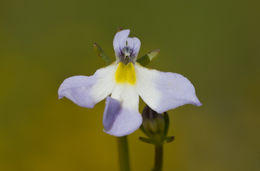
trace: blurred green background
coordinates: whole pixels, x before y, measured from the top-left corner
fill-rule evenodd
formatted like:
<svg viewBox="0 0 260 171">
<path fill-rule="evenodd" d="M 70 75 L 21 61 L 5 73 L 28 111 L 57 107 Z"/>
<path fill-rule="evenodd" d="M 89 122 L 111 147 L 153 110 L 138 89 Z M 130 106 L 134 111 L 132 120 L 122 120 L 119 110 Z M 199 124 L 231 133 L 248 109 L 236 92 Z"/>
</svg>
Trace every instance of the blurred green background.
<svg viewBox="0 0 260 171">
<path fill-rule="evenodd" d="M 94 109 L 80 108 L 67 99 L 57 100 L 57 90 L 62 81 L 66 78 L 73 75 L 91 75 L 99 68 L 105 65 L 101 58 L 97 57 L 92 46 L 94 42 L 98 42 L 109 55 L 114 57 L 112 42 L 114 35 L 119 27 L 131 29 L 131 36 L 138 36 L 142 43 L 140 56 L 151 50 L 157 48 L 162 49 L 159 57 L 152 62 L 149 67 L 164 71 L 169 71 L 183 74 L 191 80 L 196 88 L 197 94 L 203 104 L 200 108 L 189 105 L 170 111 L 170 135 L 176 135 L 176 140 L 172 143 L 165 145 L 164 171 L 260 171 L 260 121 L 259 108 L 260 86 L 260 46 L 259 1 L 205 0 L 189 0 L 147 1 L 133 0 L 129 1 L 47 0 L 1 0 L 0 5 L 0 142 L 0 171 L 78 171 L 95 170 L 114 171 L 118 170 L 117 160 L 116 139 L 103 132 L 102 117 L 104 106 L 104 102 L 97 104 Z M 153 167 L 153 147 L 137 140 L 143 133 L 139 130 L 129 136 L 132 171 L 147 171 Z M 142 102 L 140 109 L 144 106 Z"/>
</svg>

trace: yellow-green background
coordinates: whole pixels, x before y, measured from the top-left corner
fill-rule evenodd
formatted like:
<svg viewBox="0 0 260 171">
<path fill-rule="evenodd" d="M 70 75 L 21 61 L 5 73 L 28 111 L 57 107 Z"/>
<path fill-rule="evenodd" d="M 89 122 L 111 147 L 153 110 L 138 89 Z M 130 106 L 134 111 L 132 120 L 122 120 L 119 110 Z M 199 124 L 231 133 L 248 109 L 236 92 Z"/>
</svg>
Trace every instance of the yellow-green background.
<svg viewBox="0 0 260 171">
<path fill-rule="evenodd" d="M 224 0 L 190 0 L 146 1 L 136 0 L 122 1 L 59 0 L 1 0 L 0 5 L 0 171 L 91 171 L 95 170 L 114 171 L 118 170 L 117 160 L 116 139 L 104 133 L 102 125 L 102 115 L 104 107 L 104 102 L 97 104 L 94 109 L 86 109 L 77 106 L 67 99 L 57 100 L 57 90 L 62 81 L 66 78 L 73 75 L 91 75 L 99 68 L 104 66 L 104 62 L 93 51 L 92 44 L 97 41 L 110 56 L 114 57 L 112 43 L 113 37 L 119 27 L 131 29 L 131 35 L 139 37 L 142 43 L 140 56 L 151 50 L 157 48 L 161 49 L 160 56 L 148 66 L 160 70 L 181 73 L 190 79 L 196 88 L 197 94 L 204 106 L 198 107 L 187 105 L 170 111 L 170 134 L 175 135 L 176 139 L 173 143 L 165 145 L 164 171 L 258 171 L 260 167 L 260 112 L 259 98 L 260 94 L 260 50 L 259 3 L 255 0 L 244 1 Z M 143 135 L 139 130 L 129 136 L 131 162 L 133 171 L 147 171 L 153 166 L 153 146 L 138 141 L 138 137 Z"/>
</svg>

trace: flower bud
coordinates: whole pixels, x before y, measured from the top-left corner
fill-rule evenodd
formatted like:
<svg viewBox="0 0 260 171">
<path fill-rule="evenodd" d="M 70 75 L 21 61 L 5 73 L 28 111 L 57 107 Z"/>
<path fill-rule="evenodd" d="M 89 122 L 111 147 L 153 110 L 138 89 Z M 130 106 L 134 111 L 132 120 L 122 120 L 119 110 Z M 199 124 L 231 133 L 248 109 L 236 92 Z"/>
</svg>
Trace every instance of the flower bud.
<svg viewBox="0 0 260 171">
<path fill-rule="evenodd" d="M 166 112 L 162 114 L 159 114 L 151 109 L 150 107 L 146 106 L 143 111 L 142 113 L 143 121 L 141 128 L 141 130 L 150 138 L 148 139 L 141 137 L 140 139 L 146 142 L 154 144 L 160 144 L 162 143 L 170 137 L 167 137 L 167 136 L 169 121 L 168 115 Z"/>
</svg>

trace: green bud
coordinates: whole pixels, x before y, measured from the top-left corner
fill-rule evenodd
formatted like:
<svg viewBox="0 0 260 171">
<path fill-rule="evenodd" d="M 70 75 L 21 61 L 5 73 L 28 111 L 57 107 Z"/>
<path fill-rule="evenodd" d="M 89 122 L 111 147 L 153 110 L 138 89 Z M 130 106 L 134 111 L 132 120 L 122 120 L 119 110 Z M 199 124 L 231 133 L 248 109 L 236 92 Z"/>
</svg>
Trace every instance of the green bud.
<svg viewBox="0 0 260 171">
<path fill-rule="evenodd" d="M 173 141 L 174 137 L 167 137 L 169 122 L 168 114 L 166 112 L 162 114 L 159 114 L 151 109 L 150 107 L 146 106 L 143 111 L 142 113 L 143 121 L 141 128 L 141 129 L 149 138 L 140 137 L 140 141 L 141 140 L 148 143 L 155 144 L 161 144 L 165 142 L 169 142 Z"/>
</svg>

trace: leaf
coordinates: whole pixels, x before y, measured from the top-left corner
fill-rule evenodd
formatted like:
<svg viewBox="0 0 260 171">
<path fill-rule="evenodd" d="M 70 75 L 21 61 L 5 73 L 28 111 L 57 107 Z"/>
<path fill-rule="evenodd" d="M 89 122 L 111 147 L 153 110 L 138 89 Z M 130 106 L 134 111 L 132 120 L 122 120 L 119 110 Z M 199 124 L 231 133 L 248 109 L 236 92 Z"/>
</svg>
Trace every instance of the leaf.
<svg viewBox="0 0 260 171">
<path fill-rule="evenodd" d="M 149 52 L 143 56 L 137 59 L 137 62 L 141 64 L 142 66 L 146 66 L 147 65 L 159 54 L 160 50 L 161 49 L 156 49 L 152 51 L 150 52 Z"/>
<path fill-rule="evenodd" d="M 111 64 L 112 62 L 111 58 L 106 55 L 104 51 L 101 47 L 102 46 L 100 46 L 96 43 L 94 43 L 93 48 L 94 46 L 94 50 L 98 53 L 96 54 L 101 57 L 105 62 L 107 64 Z"/>
</svg>

